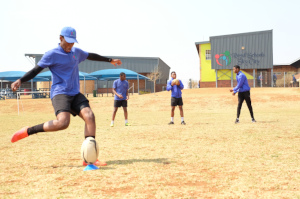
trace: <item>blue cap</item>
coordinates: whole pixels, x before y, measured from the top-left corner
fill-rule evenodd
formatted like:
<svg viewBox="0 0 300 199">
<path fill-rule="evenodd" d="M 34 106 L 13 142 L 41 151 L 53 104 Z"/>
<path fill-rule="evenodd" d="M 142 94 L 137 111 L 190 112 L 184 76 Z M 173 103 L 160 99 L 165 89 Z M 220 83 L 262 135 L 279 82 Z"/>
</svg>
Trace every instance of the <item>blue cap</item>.
<svg viewBox="0 0 300 199">
<path fill-rule="evenodd" d="M 64 36 L 65 39 L 67 43 L 76 43 L 74 42 L 78 43 L 76 39 L 76 30 L 74 28 L 70 27 L 65 27 L 61 30 L 61 34 L 59 35 Z"/>
</svg>

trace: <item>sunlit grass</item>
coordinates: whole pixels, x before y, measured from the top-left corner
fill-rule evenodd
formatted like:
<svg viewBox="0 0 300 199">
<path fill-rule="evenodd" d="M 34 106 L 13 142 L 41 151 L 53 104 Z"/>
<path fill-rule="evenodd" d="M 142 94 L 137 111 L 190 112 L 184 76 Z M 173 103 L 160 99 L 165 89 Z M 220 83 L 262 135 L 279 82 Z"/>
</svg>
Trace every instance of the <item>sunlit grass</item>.
<svg viewBox="0 0 300 199">
<path fill-rule="evenodd" d="M 24 126 L 30 126 L 54 119 L 54 113 L 50 99 L 22 99 L 23 109 L 18 117 L 16 100 L 0 101 L 0 127 L 1 131 L 0 154 L 3 159 L 0 163 L 0 198 L 147 198 L 300 198 L 300 132 L 299 128 L 300 108 L 300 89 L 257 88 L 251 90 L 253 108 L 257 123 L 251 123 L 250 115 L 245 102 L 243 105 L 239 124 L 233 124 L 236 117 L 237 97 L 232 96 L 228 89 L 196 89 L 183 91 L 184 110 L 186 126 L 181 126 L 178 107 L 175 113 L 175 125 L 169 127 L 170 113 L 170 93 L 166 92 L 151 94 L 130 96 L 129 105 L 129 122 L 133 125 L 125 128 L 123 110 L 119 109 L 116 116 L 115 127 L 111 128 L 110 124 L 113 107 L 113 97 L 89 98 L 91 106 L 96 116 L 97 126 L 97 140 L 101 149 L 99 159 L 107 161 L 108 165 L 95 171 L 84 172 L 80 155 L 80 148 L 84 138 L 83 134 L 84 122 L 78 117 L 72 118 L 69 128 L 59 132 L 41 133 L 12 144 L 10 140 L 12 133 Z"/>
</svg>

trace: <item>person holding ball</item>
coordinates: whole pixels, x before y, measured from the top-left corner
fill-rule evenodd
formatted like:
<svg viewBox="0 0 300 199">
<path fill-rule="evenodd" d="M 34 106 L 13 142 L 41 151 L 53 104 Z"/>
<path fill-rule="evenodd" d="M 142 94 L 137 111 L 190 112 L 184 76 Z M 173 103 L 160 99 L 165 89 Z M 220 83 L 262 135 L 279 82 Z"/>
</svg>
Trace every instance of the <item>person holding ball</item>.
<svg viewBox="0 0 300 199">
<path fill-rule="evenodd" d="M 184 125 L 186 124 L 184 120 L 184 115 L 182 106 L 183 106 L 182 94 L 181 90 L 185 87 L 184 86 L 181 81 L 181 80 L 176 79 L 176 72 L 174 71 L 172 72 L 171 73 L 171 78 L 167 83 L 167 88 L 166 86 L 167 91 L 170 91 L 171 89 L 171 121 L 169 122 L 169 126 L 170 125 L 174 124 L 174 115 L 175 107 L 178 106 L 180 111 L 181 119 L 181 124 Z"/>
<path fill-rule="evenodd" d="M 28 72 L 21 78 L 12 83 L 11 87 L 14 92 L 20 87 L 21 83 L 31 80 L 40 72 L 45 68 L 49 68 L 52 73 L 51 100 L 55 111 L 56 119 L 44 123 L 29 127 L 25 127 L 14 133 L 11 139 L 13 143 L 32 135 L 42 132 L 47 132 L 63 130 L 69 127 L 70 121 L 70 115 L 76 116 L 77 115 L 85 121 L 84 134 L 85 138 L 90 137 L 95 138 L 96 132 L 95 116 L 89 105 L 89 100 L 80 92 L 79 75 L 79 63 L 87 59 L 89 60 L 109 62 L 114 66 L 123 64 L 119 59 L 107 58 L 94 53 L 89 53 L 73 46 L 75 42 L 78 43 L 76 39 L 76 32 L 74 28 L 70 27 L 65 27 L 61 30 L 60 37 L 60 42 L 57 47 L 45 53 L 41 59 L 33 69 Z M 98 166 L 105 166 L 106 162 L 101 162 L 97 160 L 94 164 Z M 84 161 L 83 166 L 87 165 Z"/>
</svg>

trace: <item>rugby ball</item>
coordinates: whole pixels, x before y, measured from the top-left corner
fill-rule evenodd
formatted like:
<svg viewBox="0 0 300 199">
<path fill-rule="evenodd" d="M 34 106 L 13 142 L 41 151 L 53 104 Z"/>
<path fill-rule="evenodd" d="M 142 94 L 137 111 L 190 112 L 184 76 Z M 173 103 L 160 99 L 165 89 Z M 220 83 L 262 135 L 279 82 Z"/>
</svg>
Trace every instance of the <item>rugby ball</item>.
<svg viewBox="0 0 300 199">
<path fill-rule="evenodd" d="M 91 137 L 87 137 L 83 142 L 82 144 L 81 151 L 81 157 L 82 157 L 84 162 L 88 164 L 92 164 L 96 162 L 98 158 L 99 152 L 99 147 L 95 139 Z"/>
<path fill-rule="evenodd" d="M 180 85 L 180 81 L 177 79 L 175 79 L 171 82 L 175 82 L 173 83 L 178 86 Z"/>
</svg>

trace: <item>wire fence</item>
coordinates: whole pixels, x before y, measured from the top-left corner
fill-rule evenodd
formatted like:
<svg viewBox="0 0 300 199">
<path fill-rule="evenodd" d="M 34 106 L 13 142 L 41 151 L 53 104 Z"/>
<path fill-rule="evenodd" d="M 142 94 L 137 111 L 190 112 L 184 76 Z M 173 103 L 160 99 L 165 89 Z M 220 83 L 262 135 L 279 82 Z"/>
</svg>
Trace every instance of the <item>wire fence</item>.
<svg viewBox="0 0 300 199">
<path fill-rule="evenodd" d="M 273 72 L 273 76 L 271 72 L 262 71 L 258 73 L 257 74 L 255 79 L 255 87 L 299 87 L 300 73 L 296 72 Z M 250 81 L 252 80 L 247 80 Z M 254 85 L 252 85 L 253 86 L 254 88 Z"/>
</svg>

